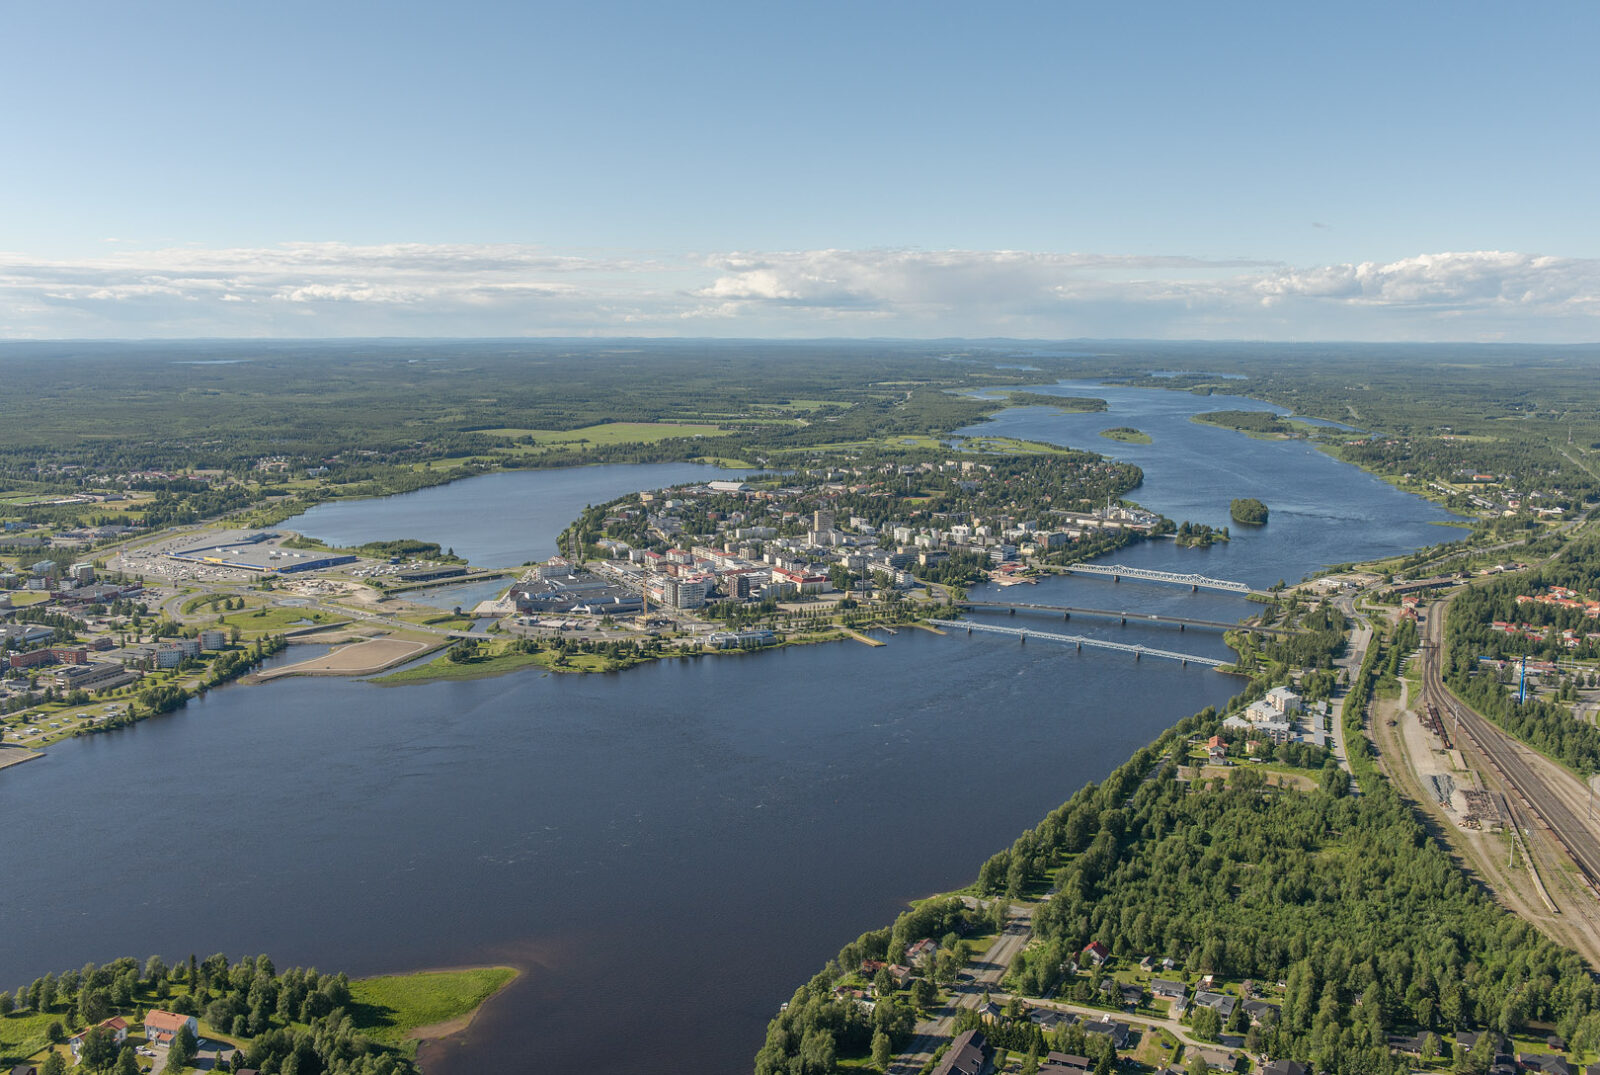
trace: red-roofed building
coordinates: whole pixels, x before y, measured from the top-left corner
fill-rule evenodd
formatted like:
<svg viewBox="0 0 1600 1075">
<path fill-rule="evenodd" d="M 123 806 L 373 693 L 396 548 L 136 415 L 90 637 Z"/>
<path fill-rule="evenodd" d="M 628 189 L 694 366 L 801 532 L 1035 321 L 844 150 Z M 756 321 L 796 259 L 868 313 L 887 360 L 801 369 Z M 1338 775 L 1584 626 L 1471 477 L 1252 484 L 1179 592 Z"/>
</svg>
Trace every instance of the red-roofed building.
<svg viewBox="0 0 1600 1075">
<path fill-rule="evenodd" d="M 177 1014 L 158 1009 L 152 1009 L 145 1017 L 145 1035 L 152 1044 L 170 1045 L 183 1027 L 187 1026 L 192 1033 L 198 1035 L 198 1024 L 194 1017 Z"/>
<path fill-rule="evenodd" d="M 104 1028 L 109 1031 L 115 1044 L 120 1046 L 127 1038 L 129 1027 L 128 1022 L 120 1016 L 114 1016 L 101 1022 L 98 1026 Z M 77 1057 L 86 1036 L 91 1028 L 86 1028 L 69 1039 L 73 1057 Z"/>
<path fill-rule="evenodd" d="M 1111 954 L 1108 948 L 1100 942 L 1096 941 L 1089 944 L 1083 949 L 1081 954 L 1098 966 L 1104 964 Z"/>
</svg>

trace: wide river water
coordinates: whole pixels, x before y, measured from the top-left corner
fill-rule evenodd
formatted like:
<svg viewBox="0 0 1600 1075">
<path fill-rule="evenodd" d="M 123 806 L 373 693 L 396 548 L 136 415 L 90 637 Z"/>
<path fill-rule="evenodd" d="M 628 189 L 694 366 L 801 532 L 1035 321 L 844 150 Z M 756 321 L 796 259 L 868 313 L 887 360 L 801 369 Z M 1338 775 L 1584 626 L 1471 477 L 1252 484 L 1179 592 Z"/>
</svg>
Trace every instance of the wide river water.
<svg viewBox="0 0 1600 1075">
<path fill-rule="evenodd" d="M 907 900 L 968 882 L 984 858 L 1182 716 L 1230 696 L 1237 682 L 1200 667 L 988 636 L 902 630 L 879 649 L 848 643 L 662 663 L 608 676 L 515 676 L 389 689 L 358 681 L 301 678 L 218 690 L 171 716 L 52 748 L 47 759 L 0 772 L 0 811 L 9 832 L 0 859 L 0 988 L 114 956 L 270 953 L 276 961 L 361 974 L 483 962 L 512 963 L 526 972 L 462 1037 L 424 1055 L 431 1075 L 498 1071 L 739 1075 L 748 1071 L 768 1017 L 847 940 L 890 921 Z M 1258 441 L 1189 423 L 1182 412 L 1243 404 L 1163 392 L 1069 385 L 1066 394 L 1118 395 L 1109 414 L 1065 417 L 1043 408 L 1009 412 L 981 431 L 1046 439 L 1136 460 L 1148 476 L 1133 498 L 1175 517 L 1223 523 L 1229 497 L 1259 494 L 1274 510 L 1269 526 L 1208 552 L 1148 542 L 1113 559 L 1266 583 L 1339 562 L 1441 541 L 1443 512 L 1295 443 Z M 652 467 L 576 471 L 503 473 L 386 500 L 339 505 L 342 531 L 313 511 L 291 525 L 332 541 L 405 536 L 440 542 L 486 565 L 539 558 L 582 504 L 663 480 Z M 1250 610 L 1234 596 L 1075 576 L 1008 592 L 1028 600 L 1234 620 Z M 1217 634 L 1074 619 L 1070 629 L 1205 655 L 1228 655 Z M 1095 424 L 1139 426 L 1157 438 L 1148 448 L 1115 444 L 1094 435 Z"/>
</svg>

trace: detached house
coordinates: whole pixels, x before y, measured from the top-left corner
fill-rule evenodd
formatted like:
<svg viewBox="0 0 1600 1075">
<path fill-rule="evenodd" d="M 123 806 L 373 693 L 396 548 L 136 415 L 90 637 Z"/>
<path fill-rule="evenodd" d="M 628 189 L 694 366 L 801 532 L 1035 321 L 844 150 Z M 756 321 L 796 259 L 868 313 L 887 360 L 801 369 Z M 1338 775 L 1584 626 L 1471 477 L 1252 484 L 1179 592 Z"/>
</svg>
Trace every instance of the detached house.
<svg viewBox="0 0 1600 1075">
<path fill-rule="evenodd" d="M 192 1016 L 186 1016 L 153 1008 L 145 1017 L 145 1035 L 152 1044 L 170 1045 L 185 1026 L 198 1037 L 198 1021 Z"/>
</svg>

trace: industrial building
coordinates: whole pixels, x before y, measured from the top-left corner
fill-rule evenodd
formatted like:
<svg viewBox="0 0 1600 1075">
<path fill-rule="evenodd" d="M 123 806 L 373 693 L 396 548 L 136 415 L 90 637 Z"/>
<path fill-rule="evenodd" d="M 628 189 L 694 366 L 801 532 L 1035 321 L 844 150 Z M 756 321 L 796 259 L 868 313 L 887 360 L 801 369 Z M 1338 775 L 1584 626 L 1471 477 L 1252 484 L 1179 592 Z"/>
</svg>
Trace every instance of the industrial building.
<svg viewBox="0 0 1600 1075">
<path fill-rule="evenodd" d="M 169 553 L 169 558 L 183 562 L 264 573 L 289 573 L 316 570 L 357 562 L 354 555 L 287 548 L 281 542 L 283 536 L 272 532 L 235 532 L 225 540 Z"/>
</svg>

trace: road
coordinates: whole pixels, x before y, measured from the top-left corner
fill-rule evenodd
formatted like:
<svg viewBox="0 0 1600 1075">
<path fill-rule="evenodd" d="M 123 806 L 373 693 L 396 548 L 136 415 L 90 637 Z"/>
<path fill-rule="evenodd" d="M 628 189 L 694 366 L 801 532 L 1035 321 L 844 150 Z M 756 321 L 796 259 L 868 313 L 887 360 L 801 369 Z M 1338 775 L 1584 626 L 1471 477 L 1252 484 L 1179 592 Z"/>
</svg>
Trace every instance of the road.
<svg viewBox="0 0 1600 1075">
<path fill-rule="evenodd" d="M 1580 781 L 1531 756 L 1532 751 L 1461 702 L 1443 684 L 1440 666 L 1445 615 L 1448 597 L 1429 610 L 1426 644 L 1423 650 L 1425 701 L 1435 705 L 1467 735 L 1469 745 L 1485 758 L 1515 794 L 1560 843 L 1593 887 L 1600 883 L 1600 843 L 1594 823 L 1584 820 L 1569 804 L 1587 799 L 1588 793 Z"/>
<path fill-rule="evenodd" d="M 1153 1026 L 1162 1028 L 1187 1047 L 1212 1050 L 1230 1048 L 1216 1042 L 1205 1042 L 1188 1035 L 1189 1028 L 1173 1016 L 1163 1017 L 1147 1015 L 1130 1016 L 1084 1005 L 1068 1002 L 1030 998 L 1022 998 L 1031 1008 L 1048 1008 L 1078 1015 L 1089 1021 L 1095 1021 L 1108 1014 L 1138 1031 Z M 1003 1005 L 1012 998 L 1007 995 L 996 995 L 991 998 Z"/>
<path fill-rule="evenodd" d="M 1355 610 L 1356 595 L 1342 594 L 1333 601 L 1334 605 L 1354 626 L 1344 654 L 1334 662 L 1343 670 L 1347 681 L 1353 681 L 1365 658 L 1374 636 L 1373 628 L 1366 616 Z M 1346 686 L 1336 711 L 1330 716 L 1333 723 L 1329 741 L 1336 760 L 1342 769 L 1351 774 L 1352 786 L 1355 791 L 1354 775 L 1349 762 L 1345 738 L 1344 708 L 1350 696 Z"/>
<path fill-rule="evenodd" d="M 920 1021 L 915 1028 L 914 1037 L 903 1052 L 891 1061 L 887 1075 L 914 1075 L 923 1068 L 936 1050 L 950 1040 L 953 1022 L 958 1010 L 976 1008 L 985 992 L 994 993 L 1015 958 L 1031 940 L 1031 921 L 1035 905 L 1011 905 L 1008 923 L 1000 935 L 983 955 L 969 964 L 968 974 L 953 987 L 948 1001 L 927 1019 Z"/>
</svg>

